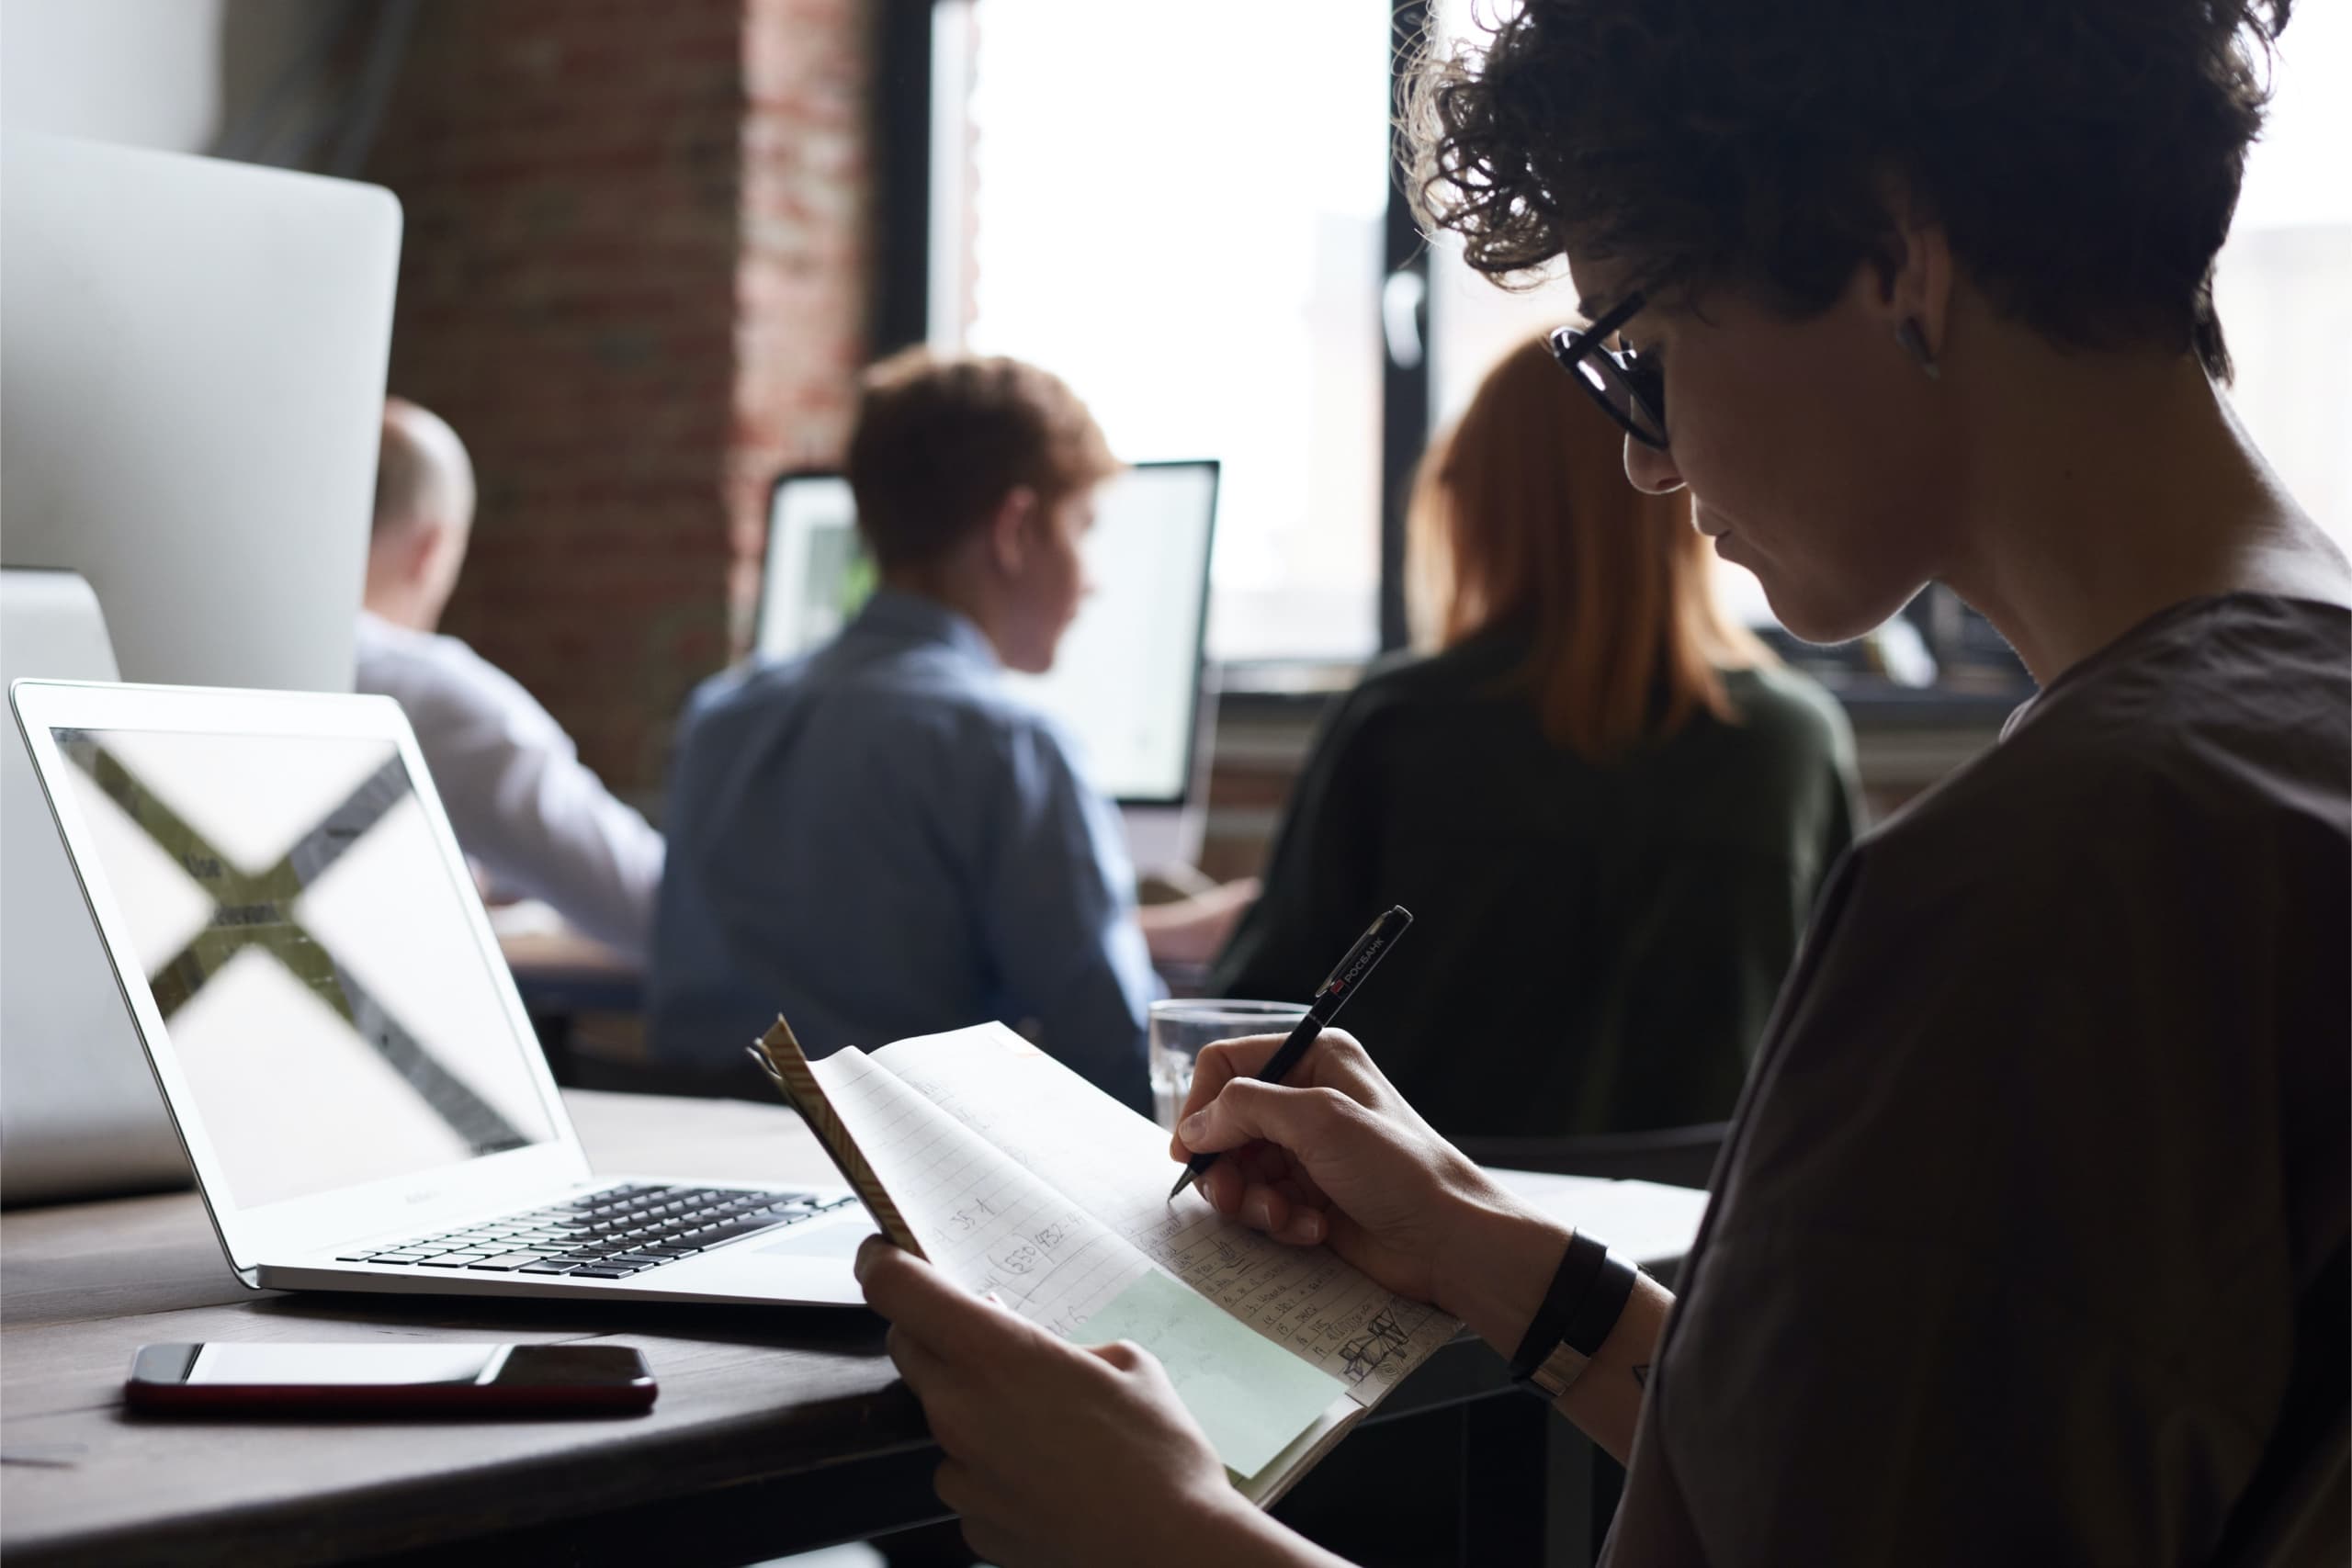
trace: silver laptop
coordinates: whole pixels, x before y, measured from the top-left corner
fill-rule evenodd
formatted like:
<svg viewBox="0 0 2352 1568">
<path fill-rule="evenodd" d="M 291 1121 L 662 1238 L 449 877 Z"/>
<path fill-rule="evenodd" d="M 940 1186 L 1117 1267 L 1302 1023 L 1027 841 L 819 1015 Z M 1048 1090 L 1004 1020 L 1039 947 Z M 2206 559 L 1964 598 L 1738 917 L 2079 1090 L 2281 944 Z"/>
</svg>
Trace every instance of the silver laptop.
<svg viewBox="0 0 2352 1568">
<path fill-rule="evenodd" d="M 10 703 L 155 1078 L 232 1268 L 249 1287 L 833 1304 L 861 1300 L 848 1265 L 872 1223 L 847 1192 L 679 1177 L 593 1173 L 539 1050 L 401 708 L 385 697 L 17 681 Z"/>
</svg>

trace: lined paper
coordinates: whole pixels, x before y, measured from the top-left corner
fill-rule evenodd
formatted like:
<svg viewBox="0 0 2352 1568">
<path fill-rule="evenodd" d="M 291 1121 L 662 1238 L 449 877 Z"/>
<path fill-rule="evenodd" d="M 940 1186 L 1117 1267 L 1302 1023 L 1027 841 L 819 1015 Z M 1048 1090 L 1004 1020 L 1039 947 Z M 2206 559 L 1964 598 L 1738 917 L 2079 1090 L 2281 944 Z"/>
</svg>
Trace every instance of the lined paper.
<svg viewBox="0 0 2352 1568">
<path fill-rule="evenodd" d="M 1166 1193 L 1177 1168 L 1168 1156 L 1166 1131 L 1114 1101 L 1000 1023 L 899 1042 L 875 1054 L 874 1062 L 987 1147 L 1001 1150 L 1042 1185 L 1231 1315 L 1340 1381 L 1362 1404 L 1371 1405 L 1458 1330 L 1456 1319 L 1378 1287 L 1326 1247 L 1288 1247 L 1223 1216 L 1190 1188 L 1170 1203 Z"/>
<path fill-rule="evenodd" d="M 864 1053 L 852 1049 L 811 1065 L 809 1070 L 932 1264 L 976 1292 L 993 1291 L 1018 1314 L 1082 1344 L 1130 1339 L 1154 1353 L 1228 1470 L 1250 1478 L 1319 1422 L 1343 1392 L 1335 1380 L 1250 1330 L 1153 1265 L 1144 1252 Z"/>
<path fill-rule="evenodd" d="M 1145 1257 L 1094 1216 L 1055 1190 L 860 1051 L 849 1048 L 812 1065 L 812 1071 L 933 1264 L 977 1292 L 993 1291 L 1020 1314 L 1066 1336 L 1150 1268 Z"/>
</svg>

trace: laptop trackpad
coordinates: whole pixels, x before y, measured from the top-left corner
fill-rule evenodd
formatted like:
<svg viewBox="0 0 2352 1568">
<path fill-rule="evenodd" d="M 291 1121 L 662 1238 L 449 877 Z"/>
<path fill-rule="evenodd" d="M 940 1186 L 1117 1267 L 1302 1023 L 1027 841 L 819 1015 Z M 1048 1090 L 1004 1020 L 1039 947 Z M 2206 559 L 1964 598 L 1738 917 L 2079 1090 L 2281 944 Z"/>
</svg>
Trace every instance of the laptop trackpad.
<svg viewBox="0 0 2352 1568">
<path fill-rule="evenodd" d="M 866 1237 L 876 1233 L 871 1223 L 842 1222 L 807 1227 L 794 1227 L 778 1239 L 757 1246 L 752 1249 L 763 1254 L 775 1254 L 809 1258 L 851 1258 Z"/>
</svg>

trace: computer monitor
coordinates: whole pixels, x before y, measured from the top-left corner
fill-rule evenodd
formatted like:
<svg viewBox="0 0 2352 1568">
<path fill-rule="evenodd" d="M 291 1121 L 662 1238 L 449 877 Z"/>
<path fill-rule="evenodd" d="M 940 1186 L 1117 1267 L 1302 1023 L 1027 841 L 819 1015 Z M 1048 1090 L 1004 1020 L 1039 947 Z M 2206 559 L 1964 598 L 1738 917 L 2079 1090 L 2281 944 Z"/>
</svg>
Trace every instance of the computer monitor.
<svg viewBox="0 0 2352 1568">
<path fill-rule="evenodd" d="M 1121 805 L 1132 855 L 1143 868 L 1191 862 L 1197 855 L 1204 819 L 1215 693 L 1203 655 L 1219 466 L 1214 459 L 1136 464 L 1103 486 L 1085 549 L 1094 592 L 1082 605 L 1046 675 L 1010 677 L 1073 736 L 1091 780 Z M 835 473 L 795 472 L 781 477 L 774 489 L 755 646 L 763 657 L 791 657 L 834 636 L 872 590 L 875 573 L 859 547 L 854 504 L 846 481 Z"/>
<path fill-rule="evenodd" d="M 165 682 L 349 691 L 369 527 L 401 223 L 398 202 L 376 186 L 216 161 L 9 130 L 0 138 L 0 558 L 8 569 L 6 676 L 124 678 Z M 178 1149 L 159 1145 L 160 1104 L 120 998 L 96 959 L 96 937 L 50 824 L 17 810 L 32 792 L 13 771 L 7 787 L 6 1028 L 0 1038 L 9 1200 L 93 1195 L 179 1175 Z"/>
<path fill-rule="evenodd" d="M 836 635 L 873 592 L 876 574 L 857 534 L 855 503 L 847 480 L 835 472 L 812 470 L 785 473 L 774 483 L 754 640 L 755 652 L 763 658 L 789 658 L 820 646 Z"/>
<path fill-rule="evenodd" d="M 103 605 L 122 677 L 138 682 L 350 690 L 401 225 L 398 201 L 378 186 L 196 157 L 10 130 L 0 143 L 0 563 L 78 571 Z"/>
</svg>

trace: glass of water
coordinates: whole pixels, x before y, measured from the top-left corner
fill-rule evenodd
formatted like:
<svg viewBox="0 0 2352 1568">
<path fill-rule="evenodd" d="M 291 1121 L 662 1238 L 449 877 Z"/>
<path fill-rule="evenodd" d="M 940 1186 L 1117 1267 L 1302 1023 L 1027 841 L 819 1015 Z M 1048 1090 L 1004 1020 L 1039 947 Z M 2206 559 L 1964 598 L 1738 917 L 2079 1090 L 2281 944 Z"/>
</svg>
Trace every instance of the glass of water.
<svg viewBox="0 0 2352 1568">
<path fill-rule="evenodd" d="M 1191 1088 L 1195 1057 L 1203 1047 L 1218 1041 L 1256 1034 L 1287 1033 L 1306 1015 L 1306 1005 L 1227 998 L 1183 998 L 1154 1001 L 1149 1008 L 1148 1065 L 1157 1122 L 1172 1130 Z"/>
</svg>

